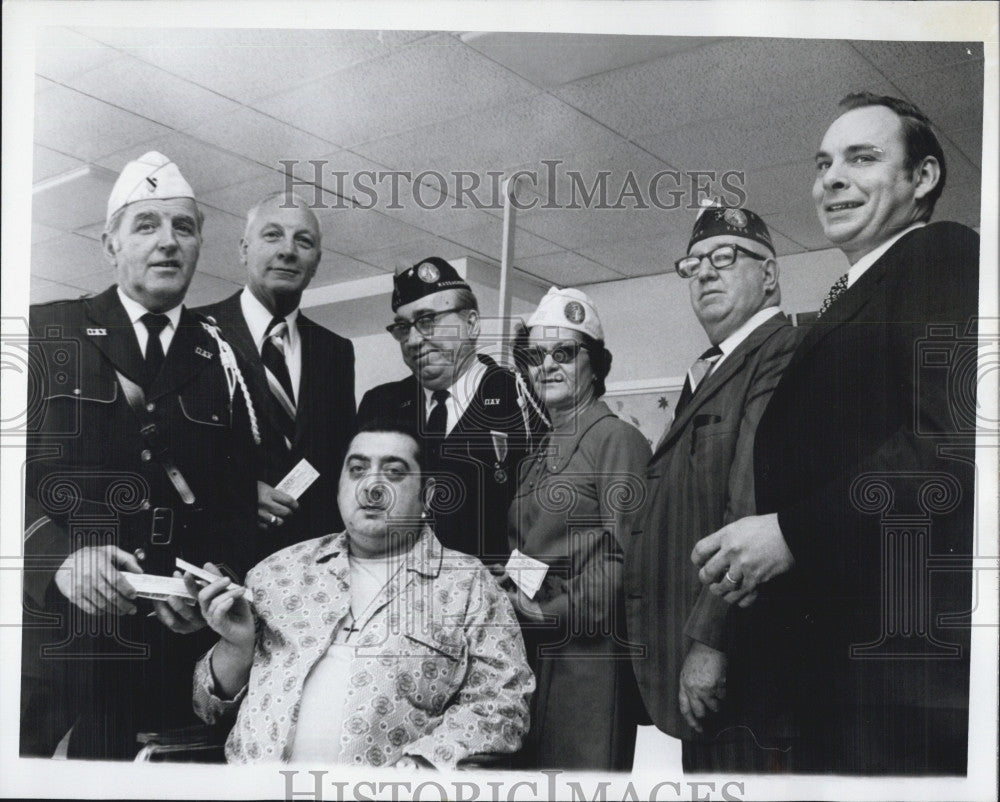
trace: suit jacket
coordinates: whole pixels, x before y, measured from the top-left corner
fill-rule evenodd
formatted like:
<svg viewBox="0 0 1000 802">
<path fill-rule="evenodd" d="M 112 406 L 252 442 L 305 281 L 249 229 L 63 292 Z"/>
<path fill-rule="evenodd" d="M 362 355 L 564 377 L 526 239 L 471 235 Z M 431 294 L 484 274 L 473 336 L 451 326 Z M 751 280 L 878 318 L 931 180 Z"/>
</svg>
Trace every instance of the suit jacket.
<svg viewBox="0 0 1000 802">
<path fill-rule="evenodd" d="M 740 655 L 732 652 L 729 629 L 740 626 L 748 611 L 734 609 L 702 587 L 690 558 L 694 544 L 702 537 L 743 516 L 754 514 L 753 445 L 757 424 L 801 335 L 780 312 L 757 327 L 708 377 L 671 424 L 652 457 L 647 470 L 647 502 L 626 556 L 626 603 L 630 640 L 646 648 L 633 662 L 642 695 L 653 722 L 666 733 L 687 740 L 719 738 L 718 732 L 740 723 L 752 727 L 759 741 L 767 735 L 788 734 L 787 718 L 771 708 L 766 715 L 752 706 L 758 695 L 747 693 L 746 678 L 741 672 Z M 728 654 L 727 698 L 720 713 L 706 719 L 704 736 L 689 728 L 678 708 L 679 674 L 693 638 Z M 766 676 L 753 679 L 755 691 L 768 682 Z"/>
<path fill-rule="evenodd" d="M 808 332 L 780 382 L 759 425 L 755 450 L 755 476 L 758 513 L 777 512 L 781 531 L 796 561 L 792 571 L 762 587 L 760 629 L 751 635 L 764 672 L 800 666 L 789 681 L 806 733 L 829 731 L 831 718 L 842 718 L 838 744 L 828 745 L 820 770 L 921 773 L 944 751 L 944 732 L 898 727 L 903 710 L 923 710 L 916 727 L 924 728 L 945 710 L 958 728 L 956 765 L 964 766 L 969 664 L 970 557 L 973 549 L 974 440 L 977 342 L 971 323 L 977 312 L 979 239 L 972 230 L 954 223 L 936 223 L 914 230 L 900 239 L 847 290 Z M 901 754 L 882 756 L 875 765 L 866 745 L 902 743 L 905 736 L 919 745 Z"/>
<path fill-rule="evenodd" d="M 202 318 L 184 309 L 159 374 L 145 396 L 150 435 L 142 435 L 140 419 L 127 402 L 115 371 L 141 385 L 145 365 L 133 328 L 113 286 L 96 297 L 32 306 L 31 323 L 29 397 L 35 400 L 30 411 L 26 473 L 25 678 L 58 683 L 67 680 L 53 704 L 82 713 L 70 745 L 71 753 L 94 757 L 129 757 L 135 754 L 135 731 L 188 720 L 185 692 L 198 650 L 210 637 L 174 635 L 156 619 L 143 616 L 90 616 L 69 603 L 56 587 L 53 574 L 68 554 L 85 545 L 113 544 L 136 556 L 146 572 L 171 576 L 176 556 L 198 565 L 210 560 L 228 566 L 239 577 L 253 564 L 256 494 L 251 466 L 252 446 L 247 411 L 239 392 L 231 401 L 217 342 L 202 326 Z M 180 472 L 195 497 L 187 504 L 168 477 L 159 450 Z M 58 666 L 72 666 L 68 677 L 55 677 Z M 21 728 L 27 744 L 33 736 Z"/>
<path fill-rule="evenodd" d="M 432 504 L 436 535 L 444 546 L 489 561 L 505 561 L 510 553 L 507 537 L 507 511 L 517 487 L 518 467 L 544 428 L 528 404 L 527 428 L 518 397 L 514 374 L 481 354 L 478 358 L 486 367 L 486 371 L 465 413 L 445 438 L 422 438 L 427 469 L 435 476 L 438 488 Z M 359 407 L 360 424 L 376 419 L 398 420 L 420 432 L 424 429 L 427 413 L 423 390 L 412 375 L 405 379 L 375 387 L 364 395 Z"/>
<path fill-rule="evenodd" d="M 260 558 L 296 542 L 340 530 L 342 526 L 336 500 L 339 477 L 347 447 L 356 430 L 354 382 L 354 350 L 351 342 L 314 322 L 300 312 L 296 321 L 302 347 L 302 371 L 296 401 L 296 427 L 291 449 L 287 448 L 277 421 L 278 405 L 269 389 L 263 364 L 245 319 L 239 292 L 220 302 L 202 307 L 197 311 L 216 320 L 226 338 L 250 368 L 247 379 L 258 415 L 262 441 L 258 461 L 258 478 L 274 487 L 304 457 L 321 475 L 299 498 L 300 508 L 279 527 L 269 529 L 261 536 L 263 552 Z"/>
</svg>

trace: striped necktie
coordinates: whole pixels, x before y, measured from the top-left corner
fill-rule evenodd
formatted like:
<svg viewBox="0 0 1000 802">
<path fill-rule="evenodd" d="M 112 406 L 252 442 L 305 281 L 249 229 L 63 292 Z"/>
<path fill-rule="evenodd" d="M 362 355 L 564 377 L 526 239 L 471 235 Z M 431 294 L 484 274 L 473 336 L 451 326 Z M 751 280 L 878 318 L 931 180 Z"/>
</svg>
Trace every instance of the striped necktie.
<svg viewBox="0 0 1000 802">
<path fill-rule="evenodd" d="M 717 346 L 713 345 L 702 354 L 692 365 L 688 371 L 682 391 L 675 408 L 675 419 L 691 399 L 702 382 L 711 371 L 715 364 L 721 357 L 723 352 Z"/>
<path fill-rule="evenodd" d="M 289 329 L 284 318 L 274 317 L 267 328 L 261 350 L 261 358 L 264 365 L 270 391 L 277 403 L 279 428 L 289 448 L 294 439 L 296 410 L 295 395 L 285 356 L 286 336 Z"/>
<path fill-rule="evenodd" d="M 849 274 L 845 273 L 832 285 L 828 293 L 821 306 L 817 319 L 823 316 L 829 308 L 848 287 L 848 278 Z"/>
</svg>

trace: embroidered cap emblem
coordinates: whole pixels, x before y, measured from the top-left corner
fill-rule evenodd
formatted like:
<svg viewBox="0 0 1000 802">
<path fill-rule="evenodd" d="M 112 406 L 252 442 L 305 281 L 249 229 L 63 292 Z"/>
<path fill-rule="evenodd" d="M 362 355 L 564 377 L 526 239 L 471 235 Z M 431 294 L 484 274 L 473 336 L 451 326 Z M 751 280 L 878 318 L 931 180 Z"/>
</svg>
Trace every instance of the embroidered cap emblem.
<svg viewBox="0 0 1000 802">
<path fill-rule="evenodd" d="M 586 312 L 582 304 L 576 301 L 569 301 L 564 308 L 564 314 L 567 320 L 578 325 L 585 320 Z"/>
<path fill-rule="evenodd" d="M 437 282 L 440 277 L 440 272 L 436 266 L 430 263 L 425 262 L 418 266 L 417 270 L 417 274 L 420 279 L 428 284 Z"/>
</svg>

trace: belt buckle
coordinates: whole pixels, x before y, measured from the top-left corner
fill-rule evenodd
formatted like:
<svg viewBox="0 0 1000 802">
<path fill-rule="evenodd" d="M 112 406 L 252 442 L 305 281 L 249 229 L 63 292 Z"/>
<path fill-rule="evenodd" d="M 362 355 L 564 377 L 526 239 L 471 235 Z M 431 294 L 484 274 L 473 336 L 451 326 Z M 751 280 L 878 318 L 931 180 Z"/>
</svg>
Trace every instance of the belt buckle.
<svg viewBox="0 0 1000 802">
<path fill-rule="evenodd" d="M 172 539 L 173 519 L 173 510 L 169 507 L 155 507 L 152 511 L 150 543 L 156 545 L 169 545 Z"/>
</svg>

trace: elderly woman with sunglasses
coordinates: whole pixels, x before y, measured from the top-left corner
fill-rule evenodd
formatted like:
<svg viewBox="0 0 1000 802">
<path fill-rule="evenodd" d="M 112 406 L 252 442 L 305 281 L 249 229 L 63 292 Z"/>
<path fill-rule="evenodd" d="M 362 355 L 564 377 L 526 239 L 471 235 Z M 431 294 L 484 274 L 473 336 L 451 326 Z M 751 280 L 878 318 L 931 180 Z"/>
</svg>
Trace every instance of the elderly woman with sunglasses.
<svg viewBox="0 0 1000 802">
<path fill-rule="evenodd" d="M 507 518 L 513 555 L 500 581 L 519 612 L 537 682 L 524 763 L 539 768 L 631 770 L 636 731 L 636 695 L 625 634 L 622 591 L 623 552 L 643 500 L 645 468 L 651 454 L 648 442 L 637 429 L 616 417 L 601 399 L 611 362 L 601 323 L 591 299 L 578 289 L 550 289 L 529 321 L 528 346 L 517 349 L 553 427 L 536 452 L 521 465 L 519 486 Z"/>
</svg>

